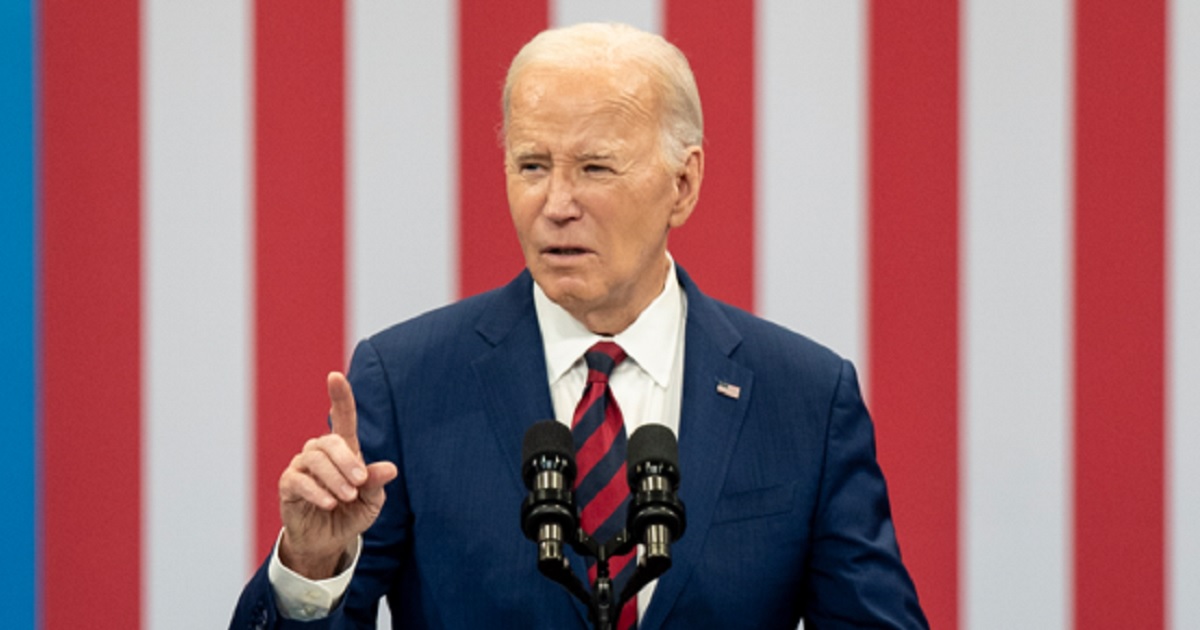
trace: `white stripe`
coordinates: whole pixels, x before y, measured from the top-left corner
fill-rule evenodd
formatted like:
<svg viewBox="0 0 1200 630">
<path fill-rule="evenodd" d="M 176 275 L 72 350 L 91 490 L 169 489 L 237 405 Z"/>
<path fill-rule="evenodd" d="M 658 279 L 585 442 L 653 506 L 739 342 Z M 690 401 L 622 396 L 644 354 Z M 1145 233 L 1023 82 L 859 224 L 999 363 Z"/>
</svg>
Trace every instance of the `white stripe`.
<svg viewBox="0 0 1200 630">
<path fill-rule="evenodd" d="M 962 292 L 962 429 L 961 444 L 962 610 L 965 628 L 1069 628 L 1069 421 L 1069 245 L 1068 100 L 1070 44 L 1067 0 L 1014 0 L 1006 3 L 972 0 L 963 5 Z"/>
<path fill-rule="evenodd" d="M 457 24 L 455 3 L 356 2 L 347 4 L 347 228 L 347 350 L 352 349 L 356 341 L 390 325 L 446 303 L 455 298 L 458 261 L 456 147 Z M 378 628 L 391 626 L 386 602 L 381 602 Z"/>
<path fill-rule="evenodd" d="M 249 348 L 251 245 L 249 190 L 249 5 L 236 0 L 184 3 L 143 0 L 143 48 L 143 309 L 143 563 L 144 626 L 150 628 L 223 628 L 251 567 L 250 457 L 253 449 L 250 415 Z M 107 576 L 92 576 L 88 579 L 122 579 L 118 566 Z"/>
<path fill-rule="evenodd" d="M 608 0 L 604 2 L 596 2 L 592 0 L 550 0 L 550 23 L 555 27 L 584 22 L 600 22 L 613 21 L 626 23 L 649 32 L 662 33 L 663 12 L 660 0 Z"/>
<path fill-rule="evenodd" d="M 454 297 L 457 272 L 456 114 L 455 97 L 457 69 L 455 3 L 429 2 L 356 2 L 347 4 L 348 121 L 347 210 L 347 349 L 354 341 L 398 321 L 443 304 Z"/>
<path fill-rule="evenodd" d="M 1169 4 L 1168 95 L 1168 201 L 1169 205 L 1168 312 L 1168 464 L 1168 618 L 1174 630 L 1200 629 L 1200 456 L 1200 281 L 1200 117 L 1200 3 L 1189 0 L 1176 0 Z"/>
<path fill-rule="evenodd" d="M 759 4 L 757 25 L 758 85 L 756 138 L 757 190 L 756 278 L 760 312 L 769 318 L 813 337 L 857 363 L 861 374 L 866 374 L 865 355 L 865 225 L 864 164 L 866 19 L 864 2 L 839 0 L 765 0 Z"/>
</svg>

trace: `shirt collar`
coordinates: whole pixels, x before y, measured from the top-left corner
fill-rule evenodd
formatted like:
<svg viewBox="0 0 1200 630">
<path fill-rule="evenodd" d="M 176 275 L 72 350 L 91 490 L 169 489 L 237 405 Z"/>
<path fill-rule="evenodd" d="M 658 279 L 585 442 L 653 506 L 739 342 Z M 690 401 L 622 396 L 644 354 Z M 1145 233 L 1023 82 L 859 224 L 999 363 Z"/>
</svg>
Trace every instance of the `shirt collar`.
<svg viewBox="0 0 1200 630">
<path fill-rule="evenodd" d="M 533 283 L 534 302 L 544 346 L 548 376 L 551 384 L 555 383 L 579 360 L 590 346 L 603 339 L 612 339 L 661 387 L 668 387 L 682 322 L 682 292 L 676 275 L 674 262 L 668 253 L 670 265 L 663 290 L 629 327 L 614 337 L 603 337 L 591 332 L 564 309 L 550 300 L 537 283 Z"/>
</svg>

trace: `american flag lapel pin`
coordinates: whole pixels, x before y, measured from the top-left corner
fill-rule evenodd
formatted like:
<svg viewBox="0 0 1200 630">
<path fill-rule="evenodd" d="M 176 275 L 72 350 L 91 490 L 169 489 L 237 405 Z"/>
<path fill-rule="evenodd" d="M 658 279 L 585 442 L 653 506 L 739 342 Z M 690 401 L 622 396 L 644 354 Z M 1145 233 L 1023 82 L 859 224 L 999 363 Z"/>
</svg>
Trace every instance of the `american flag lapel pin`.
<svg viewBox="0 0 1200 630">
<path fill-rule="evenodd" d="M 724 381 L 718 381 L 716 388 L 717 393 L 730 398 L 736 400 L 740 397 L 740 386 Z"/>
</svg>

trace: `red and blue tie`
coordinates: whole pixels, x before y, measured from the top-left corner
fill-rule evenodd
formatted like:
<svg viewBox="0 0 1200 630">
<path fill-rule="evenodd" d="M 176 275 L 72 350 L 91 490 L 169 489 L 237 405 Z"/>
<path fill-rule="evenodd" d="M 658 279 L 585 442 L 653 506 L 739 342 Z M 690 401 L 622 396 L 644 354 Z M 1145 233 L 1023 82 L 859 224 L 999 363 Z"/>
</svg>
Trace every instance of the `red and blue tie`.
<svg viewBox="0 0 1200 630">
<path fill-rule="evenodd" d="M 613 369 L 626 358 L 626 354 L 616 343 L 603 341 L 595 344 L 585 354 L 588 372 L 584 393 L 575 411 L 572 428 L 578 470 L 576 488 L 576 499 L 581 511 L 581 527 L 602 545 L 620 532 L 625 525 L 629 494 L 626 478 L 626 434 L 622 414 L 612 394 L 608 379 Z M 636 551 L 610 559 L 609 565 L 616 594 L 628 580 L 636 566 Z M 637 605 L 632 599 L 622 610 L 616 628 L 624 630 L 636 627 Z M 589 582 L 596 580 L 596 568 L 593 562 L 589 567 Z"/>
</svg>

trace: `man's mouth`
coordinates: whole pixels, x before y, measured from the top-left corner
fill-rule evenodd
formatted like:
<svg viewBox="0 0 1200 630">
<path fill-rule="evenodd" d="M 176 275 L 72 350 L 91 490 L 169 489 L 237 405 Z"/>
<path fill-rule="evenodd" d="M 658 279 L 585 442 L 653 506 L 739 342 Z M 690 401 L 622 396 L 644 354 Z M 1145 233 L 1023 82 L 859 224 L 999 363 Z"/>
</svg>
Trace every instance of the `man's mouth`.
<svg viewBox="0 0 1200 630">
<path fill-rule="evenodd" d="M 563 255 L 567 256 L 584 254 L 588 252 L 586 249 L 577 247 L 551 247 L 544 250 L 547 253 L 553 255 Z"/>
</svg>

